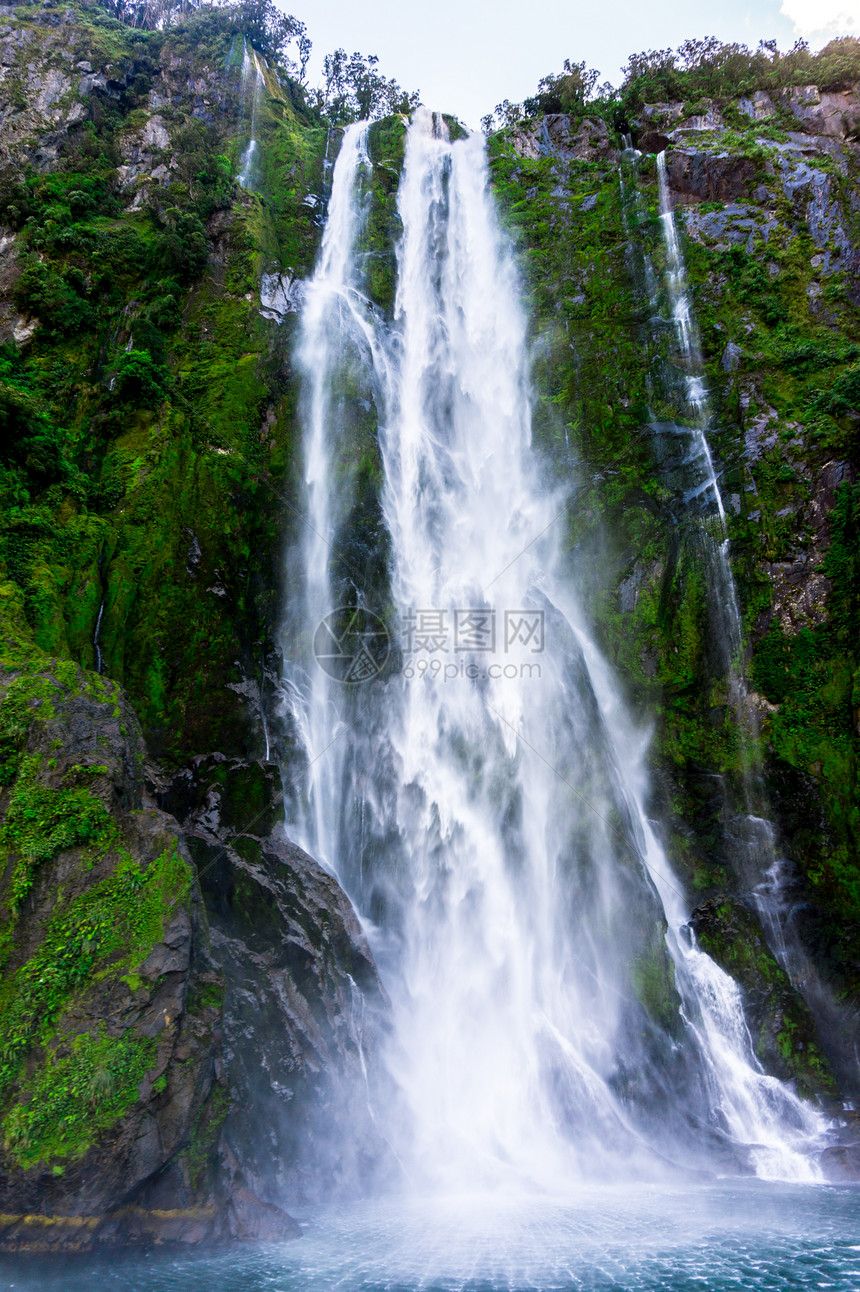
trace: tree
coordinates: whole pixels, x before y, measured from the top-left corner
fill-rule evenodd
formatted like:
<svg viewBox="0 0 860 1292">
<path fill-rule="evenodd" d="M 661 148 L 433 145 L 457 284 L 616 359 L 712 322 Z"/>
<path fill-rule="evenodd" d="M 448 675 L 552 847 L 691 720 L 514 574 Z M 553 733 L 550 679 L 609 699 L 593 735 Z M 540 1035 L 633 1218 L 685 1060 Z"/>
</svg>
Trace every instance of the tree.
<svg viewBox="0 0 860 1292">
<path fill-rule="evenodd" d="M 367 120 L 399 112 L 408 114 L 418 105 L 420 98 L 418 92 L 409 93 L 403 90 L 395 80 L 385 77 L 378 69 L 378 57 L 355 52 L 350 56 L 341 48 L 326 56 L 323 63 L 324 85 L 316 90 L 316 106 L 332 125 L 344 125 L 357 120 Z"/>
<path fill-rule="evenodd" d="M 598 70 L 588 68 L 585 62 L 574 63 L 565 58 L 563 73 L 545 76 L 539 83 L 537 95 L 525 101 L 524 108 L 528 115 L 539 113 L 567 113 L 580 111 L 593 93 L 599 77 Z"/>
</svg>

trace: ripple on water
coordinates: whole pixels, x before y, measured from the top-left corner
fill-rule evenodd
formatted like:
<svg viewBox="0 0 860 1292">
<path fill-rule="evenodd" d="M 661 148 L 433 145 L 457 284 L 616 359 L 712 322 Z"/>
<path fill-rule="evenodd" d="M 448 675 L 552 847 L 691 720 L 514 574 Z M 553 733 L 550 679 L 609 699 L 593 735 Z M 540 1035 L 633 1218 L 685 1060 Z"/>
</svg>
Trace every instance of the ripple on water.
<svg viewBox="0 0 860 1292">
<path fill-rule="evenodd" d="M 631 1190 L 596 1187 L 569 1198 L 473 1198 L 394 1200 L 313 1210 L 301 1217 L 305 1232 L 300 1242 L 200 1253 L 160 1252 L 79 1258 L 39 1264 L 7 1258 L 0 1263 L 0 1289 L 34 1292 L 92 1292 L 95 1284 L 106 1292 L 376 1292 L 657 1292 L 729 1292 L 734 1289 L 777 1290 L 831 1288 L 847 1292 L 860 1286 L 860 1189 L 773 1185 L 750 1181 L 681 1190 L 664 1186 Z"/>
</svg>

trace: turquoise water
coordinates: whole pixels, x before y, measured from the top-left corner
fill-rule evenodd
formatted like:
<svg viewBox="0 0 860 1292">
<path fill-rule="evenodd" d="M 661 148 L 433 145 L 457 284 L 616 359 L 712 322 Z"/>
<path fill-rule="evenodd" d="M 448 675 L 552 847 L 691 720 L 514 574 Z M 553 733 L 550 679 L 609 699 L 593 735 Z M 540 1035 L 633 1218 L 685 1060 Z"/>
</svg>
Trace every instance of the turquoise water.
<svg viewBox="0 0 860 1292">
<path fill-rule="evenodd" d="M 860 1188 L 776 1185 L 753 1181 L 704 1187 L 616 1189 L 598 1186 L 566 1199 L 475 1199 L 389 1201 L 312 1211 L 301 1216 L 305 1236 L 293 1243 L 202 1253 L 157 1252 L 69 1259 L 42 1264 L 6 1259 L 0 1266 L 0 1289 L 25 1292 L 247 1292 L 554 1292 L 558 1290 L 721 1292 L 725 1289 L 860 1289 Z"/>
</svg>

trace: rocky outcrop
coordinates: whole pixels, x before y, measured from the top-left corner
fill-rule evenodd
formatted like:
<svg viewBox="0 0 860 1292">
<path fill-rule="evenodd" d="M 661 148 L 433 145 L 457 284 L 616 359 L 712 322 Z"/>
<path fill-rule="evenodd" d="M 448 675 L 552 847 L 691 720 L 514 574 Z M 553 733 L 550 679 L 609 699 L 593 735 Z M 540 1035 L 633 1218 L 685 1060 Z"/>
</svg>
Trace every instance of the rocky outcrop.
<svg viewBox="0 0 860 1292">
<path fill-rule="evenodd" d="M 742 96 L 737 103 L 738 110 L 753 121 L 757 122 L 770 120 L 777 115 L 777 110 L 770 96 L 766 91 L 758 90 L 747 96 Z"/>
<path fill-rule="evenodd" d="M 117 685 L 39 652 L 32 644 L 14 587 L 3 584 L 5 628 L 0 713 L 0 903 L 0 948 L 4 974 L 0 1002 L 0 1251 L 77 1250 L 104 1245 L 284 1239 L 300 1232 L 280 1204 L 366 1179 L 384 1153 L 373 1123 L 371 1090 L 387 1006 L 367 945 L 347 899 L 331 876 L 281 836 L 272 769 L 205 759 L 162 796 L 183 812 L 188 833 L 148 796 L 144 779 L 145 751 L 136 717 Z M 348 1133 L 355 1150 L 345 1155 L 340 1137 Z"/>
<path fill-rule="evenodd" d="M 755 185 L 756 167 L 752 160 L 718 151 L 673 146 L 667 155 L 667 172 L 670 189 L 674 197 L 681 202 L 708 201 L 738 202 L 748 198 Z"/>
<path fill-rule="evenodd" d="M 391 1105 L 379 1055 L 387 1024 L 387 1002 L 366 940 L 348 900 L 332 876 L 302 850 L 285 839 L 279 822 L 280 778 L 274 765 L 251 764 L 214 757 L 199 760 L 161 792 L 160 801 L 178 810 L 198 872 L 209 921 L 212 956 L 224 975 L 223 1072 L 231 1100 L 222 1142 L 244 1176 L 262 1196 L 301 1202 L 363 1191 L 392 1164 L 374 1116 L 375 1107 Z"/>
<path fill-rule="evenodd" d="M 151 115 L 144 125 L 128 133 L 118 177 L 125 188 L 143 176 L 162 183 L 168 174 L 154 175 L 170 140 L 161 110 L 180 107 L 207 124 L 237 111 L 236 77 L 225 66 L 208 66 L 204 62 L 167 50 L 156 65 L 147 52 L 138 57 L 116 60 L 107 47 L 94 46 L 91 29 L 84 25 L 72 7 L 59 11 L 33 9 L 25 18 L 5 27 L 0 17 L 0 168 L 31 166 L 41 171 L 52 168 L 86 121 L 99 119 L 106 107 L 130 100 L 145 102 Z"/>
<path fill-rule="evenodd" d="M 525 129 L 517 129 L 511 133 L 511 142 L 514 149 L 520 156 L 533 158 L 543 156 L 551 157 L 561 161 L 593 161 L 618 158 L 618 151 L 612 144 L 607 123 L 599 118 L 578 118 L 559 113 L 545 115 L 532 122 Z"/>
<path fill-rule="evenodd" d="M 839 140 L 855 140 L 860 132 L 860 96 L 856 87 L 849 90 L 830 92 L 820 91 L 816 85 L 789 87 L 778 94 L 778 99 L 797 121 L 805 132 L 812 135 L 822 135 Z"/>
<path fill-rule="evenodd" d="M 813 482 L 809 502 L 798 509 L 797 518 L 808 537 L 806 548 L 791 561 L 776 561 L 768 563 L 767 569 L 772 588 L 772 604 L 755 625 L 754 633 L 757 639 L 775 620 L 785 635 L 792 636 L 804 628 L 818 627 L 826 622 L 828 597 L 831 590 L 831 584 L 825 573 L 825 562 L 830 543 L 830 517 L 833 509 L 836 491 L 841 485 L 853 483 L 856 474 L 851 463 L 830 461 L 823 466 Z"/>
</svg>

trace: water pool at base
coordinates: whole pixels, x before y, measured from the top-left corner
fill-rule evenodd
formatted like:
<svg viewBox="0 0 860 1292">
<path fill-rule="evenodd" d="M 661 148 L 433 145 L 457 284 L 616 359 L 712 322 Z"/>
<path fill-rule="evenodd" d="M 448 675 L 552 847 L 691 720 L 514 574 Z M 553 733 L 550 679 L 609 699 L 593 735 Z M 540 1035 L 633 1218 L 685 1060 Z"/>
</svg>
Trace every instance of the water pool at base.
<svg viewBox="0 0 860 1292">
<path fill-rule="evenodd" d="M 710 1186 L 613 1188 L 593 1186 L 567 1198 L 475 1198 L 388 1200 L 314 1210 L 300 1216 L 305 1235 L 296 1242 L 209 1252 L 152 1251 L 39 1261 L 7 1258 L 0 1262 L 0 1290 L 37 1292 L 169 1292 L 330 1292 L 548 1292 L 670 1289 L 674 1292 L 720 1292 L 724 1289 L 860 1288 L 860 1188 L 774 1185 L 751 1181 Z"/>
</svg>

